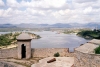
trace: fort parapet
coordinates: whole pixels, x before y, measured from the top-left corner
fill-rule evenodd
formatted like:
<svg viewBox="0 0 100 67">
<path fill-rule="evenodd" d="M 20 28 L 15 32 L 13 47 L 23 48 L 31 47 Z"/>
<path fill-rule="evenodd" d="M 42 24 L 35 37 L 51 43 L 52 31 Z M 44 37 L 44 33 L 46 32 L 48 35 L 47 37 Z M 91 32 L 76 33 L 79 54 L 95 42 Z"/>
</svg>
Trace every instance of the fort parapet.
<svg viewBox="0 0 100 67">
<path fill-rule="evenodd" d="M 61 57 L 69 56 L 70 54 L 69 53 L 69 49 L 67 48 L 32 48 L 32 57 L 53 57 L 55 53 L 59 52 L 57 53 L 59 53 Z"/>
<path fill-rule="evenodd" d="M 74 63 L 75 67 L 100 67 L 100 54 L 96 54 L 94 53 L 94 49 L 99 46 L 100 42 L 100 40 L 92 39 L 94 40 L 92 40 L 89 42 L 75 49 L 75 65 Z"/>
<path fill-rule="evenodd" d="M 55 53 L 59 52 L 57 53 L 59 53 L 61 57 L 65 57 L 66 55 L 66 57 L 71 55 L 69 52 L 69 48 L 31 48 L 31 51 L 32 57 L 53 57 Z M 0 58 L 18 58 L 17 51 L 17 46 L 16 48 L 4 49 L 0 49 Z"/>
<path fill-rule="evenodd" d="M 0 58 L 17 58 L 17 46 L 16 48 L 4 49 L 0 49 Z"/>
</svg>

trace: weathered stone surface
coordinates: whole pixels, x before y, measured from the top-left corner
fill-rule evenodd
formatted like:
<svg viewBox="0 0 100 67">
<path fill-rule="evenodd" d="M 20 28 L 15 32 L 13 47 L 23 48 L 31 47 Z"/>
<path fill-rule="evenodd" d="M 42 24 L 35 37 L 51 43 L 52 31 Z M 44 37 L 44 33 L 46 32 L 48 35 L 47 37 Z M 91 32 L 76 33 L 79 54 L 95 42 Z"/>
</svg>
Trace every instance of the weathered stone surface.
<svg viewBox="0 0 100 67">
<path fill-rule="evenodd" d="M 75 67 L 100 67 L 100 54 L 96 54 L 94 53 L 94 49 L 99 46 L 100 42 L 100 40 L 92 39 L 94 40 L 92 40 L 85 44 L 75 49 L 75 65 L 74 63 Z"/>
<path fill-rule="evenodd" d="M 67 48 L 32 48 L 32 57 L 54 57 L 54 54 L 58 52 L 59 53 L 61 57 L 68 56 L 70 56 L 69 49 Z"/>
<path fill-rule="evenodd" d="M 1 61 L 0 62 L 0 67 L 24 67 L 26 66 L 19 65 L 11 62 Z"/>
<path fill-rule="evenodd" d="M 18 41 L 18 58 L 21 59 L 22 59 L 22 47 L 21 47 L 23 43 L 25 45 L 26 49 L 26 59 L 32 58 L 31 57 L 31 40 L 26 41 L 28 40 L 24 41 Z"/>
<path fill-rule="evenodd" d="M 11 48 L 9 49 L 0 49 L 0 58 L 17 58 L 17 48 Z"/>
<path fill-rule="evenodd" d="M 73 53 L 69 53 L 69 49 L 68 48 L 30 48 L 30 46 L 27 47 L 27 49 L 31 50 L 30 52 L 27 52 L 27 53 L 30 53 L 30 55 L 28 54 L 27 55 L 29 55 L 29 57 L 32 55 L 32 57 L 53 57 L 55 53 L 59 52 L 59 53 L 61 57 L 64 57 L 64 56 L 73 56 Z M 18 58 L 18 51 L 20 50 L 16 48 L 11 48 L 11 49 L 0 49 L 0 58 Z M 20 55 L 20 58 L 21 58 L 21 55 Z M 31 54 L 32 51 L 32 54 Z M 30 49 L 29 48 L 30 48 Z M 21 52 L 21 51 L 20 51 Z"/>
<path fill-rule="evenodd" d="M 78 52 L 80 51 L 75 51 L 76 56 L 75 57 L 75 67 L 100 67 L 100 55 L 93 54 Z"/>
<path fill-rule="evenodd" d="M 74 67 L 73 63 L 74 65 L 74 57 L 56 57 L 56 61 L 51 63 L 47 63 L 47 61 L 55 57 L 47 57 L 49 58 L 45 58 L 39 61 L 39 63 L 35 64 L 34 64 L 30 67 Z"/>
</svg>

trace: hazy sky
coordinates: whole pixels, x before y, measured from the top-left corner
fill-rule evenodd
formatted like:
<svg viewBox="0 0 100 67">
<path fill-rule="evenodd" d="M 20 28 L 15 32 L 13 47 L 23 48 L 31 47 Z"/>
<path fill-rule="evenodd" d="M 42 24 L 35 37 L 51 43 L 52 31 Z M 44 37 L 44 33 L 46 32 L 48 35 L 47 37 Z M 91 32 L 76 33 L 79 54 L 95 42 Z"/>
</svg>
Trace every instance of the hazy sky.
<svg viewBox="0 0 100 67">
<path fill-rule="evenodd" d="M 0 24 L 9 23 L 15 24 L 22 23 L 35 23 L 39 24 L 44 23 L 50 24 L 59 23 L 82 23 L 95 22 L 99 22 L 100 20 L 100 0 L 0 0 Z"/>
</svg>

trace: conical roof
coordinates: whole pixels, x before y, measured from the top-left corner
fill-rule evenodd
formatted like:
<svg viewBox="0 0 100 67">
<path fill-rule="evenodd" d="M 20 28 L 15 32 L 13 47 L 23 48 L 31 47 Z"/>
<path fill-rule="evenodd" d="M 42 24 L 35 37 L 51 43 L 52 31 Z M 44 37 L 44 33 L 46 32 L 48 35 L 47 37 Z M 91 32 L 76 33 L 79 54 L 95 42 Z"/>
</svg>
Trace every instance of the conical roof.
<svg viewBox="0 0 100 67">
<path fill-rule="evenodd" d="M 17 40 L 31 40 L 32 38 L 28 35 L 30 34 L 24 33 L 20 34 L 17 38 Z"/>
</svg>

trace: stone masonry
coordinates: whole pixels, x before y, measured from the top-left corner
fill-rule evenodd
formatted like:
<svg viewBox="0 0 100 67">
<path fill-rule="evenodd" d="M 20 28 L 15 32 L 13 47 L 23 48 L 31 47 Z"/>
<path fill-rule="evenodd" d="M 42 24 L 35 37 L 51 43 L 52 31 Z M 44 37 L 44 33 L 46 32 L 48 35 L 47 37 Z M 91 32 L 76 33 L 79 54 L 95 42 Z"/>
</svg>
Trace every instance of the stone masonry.
<svg viewBox="0 0 100 67">
<path fill-rule="evenodd" d="M 0 58 L 17 58 L 17 48 L 11 48 L 9 49 L 0 49 Z"/>
<path fill-rule="evenodd" d="M 61 57 L 68 56 L 69 56 L 69 49 L 67 48 L 32 48 L 32 57 L 53 57 L 55 53 L 59 52 L 57 53 L 59 53 Z"/>
<path fill-rule="evenodd" d="M 89 41 L 91 42 L 86 43 L 83 45 L 77 48 L 75 48 L 75 60 L 74 62 L 75 64 L 74 63 L 75 67 L 100 67 L 100 54 L 96 54 L 94 53 L 94 49 L 99 46 L 100 42 L 100 40 L 98 40 L 94 39 L 94 40 Z"/>
</svg>

